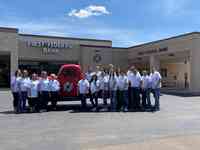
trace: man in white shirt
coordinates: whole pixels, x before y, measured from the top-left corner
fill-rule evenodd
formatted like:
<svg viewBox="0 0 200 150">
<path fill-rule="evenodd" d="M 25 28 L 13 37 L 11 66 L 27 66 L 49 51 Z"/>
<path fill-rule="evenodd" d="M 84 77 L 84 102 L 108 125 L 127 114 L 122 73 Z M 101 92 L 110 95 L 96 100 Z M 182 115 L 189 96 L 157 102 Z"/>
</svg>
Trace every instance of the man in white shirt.
<svg viewBox="0 0 200 150">
<path fill-rule="evenodd" d="M 13 97 L 13 102 L 14 112 L 17 113 L 18 113 L 20 109 L 19 106 L 20 95 L 19 90 L 19 85 L 21 78 L 21 74 L 22 76 L 21 70 L 18 69 L 15 73 L 15 75 L 11 77 L 11 89 Z"/>
<path fill-rule="evenodd" d="M 52 109 L 55 110 L 56 110 L 57 100 L 58 102 L 59 96 L 60 84 L 58 80 L 57 81 L 57 76 L 55 74 L 51 74 L 51 80 L 49 81 L 50 91 L 50 100 L 52 104 Z"/>
<path fill-rule="evenodd" d="M 31 80 L 28 88 L 28 103 L 30 108 L 30 112 L 38 112 L 39 110 L 39 103 L 38 99 L 39 95 L 38 93 L 39 93 L 38 89 L 39 81 L 37 78 L 37 74 L 33 73 L 35 74 L 32 74 Z"/>
<path fill-rule="evenodd" d="M 125 72 L 124 71 L 120 71 L 120 75 L 118 79 L 119 95 L 119 99 L 120 99 L 119 101 L 121 105 L 119 106 L 122 108 L 119 108 L 125 112 L 129 111 L 128 110 L 128 86 L 129 82 L 128 84 L 128 79 Z"/>
<path fill-rule="evenodd" d="M 128 75 L 128 79 L 130 83 L 131 87 L 131 93 L 130 108 L 132 109 L 136 109 L 136 110 L 140 109 L 140 90 L 141 84 L 142 82 L 140 73 L 139 73 L 135 67 L 131 67 L 131 69 L 127 75 Z"/>
<path fill-rule="evenodd" d="M 86 110 L 87 109 L 87 105 L 86 100 L 88 92 L 89 94 L 89 89 L 90 85 L 88 81 L 84 76 L 83 79 L 81 79 L 78 83 L 79 94 L 81 101 L 81 106 L 82 110 Z"/>
<path fill-rule="evenodd" d="M 159 111 L 160 109 L 160 100 L 159 102 L 160 98 L 160 95 L 161 81 L 162 78 L 160 74 L 155 68 L 156 67 L 152 68 L 151 81 L 151 86 L 155 101 L 155 110 Z"/>
<path fill-rule="evenodd" d="M 26 112 L 26 103 L 28 96 L 28 87 L 30 83 L 30 78 L 28 76 L 28 72 L 29 71 L 25 70 L 24 69 L 22 77 L 19 82 L 19 91 L 20 95 L 19 108 L 20 108 L 19 112 L 23 113 Z"/>
</svg>

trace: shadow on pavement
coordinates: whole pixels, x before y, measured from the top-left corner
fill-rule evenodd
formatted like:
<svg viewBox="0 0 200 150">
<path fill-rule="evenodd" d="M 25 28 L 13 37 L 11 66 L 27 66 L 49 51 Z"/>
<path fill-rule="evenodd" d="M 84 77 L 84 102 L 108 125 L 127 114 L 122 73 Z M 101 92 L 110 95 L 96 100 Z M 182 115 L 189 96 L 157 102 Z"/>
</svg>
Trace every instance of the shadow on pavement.
<svg viewBox="0 0 200 150">
<path fill-rule="evenodd" d="M 87 109 L 81 109 L 81 105 L 79 104 L 59 104 L 58 106 L 57 104 L 56 110 L 53 110 L 51 107 L 51 105 L 48 106 L 48 112 L 61 112 L 68 111 L 70 113 L 103 113 L 108 112 L 112 113 L 112 111 L 110 111 L 110 109 L 109 105 L 103 105 L 103 104 L 98 106 L 98 108 L 95 108 L 91 106 L 93 105 L 89 105 L 88 104 Z M 140 109 L 138 110 L 130 110 L 127 112 L 155 112 L 154 110 L 150 109 L 144 110 Z M 8 115 L 13 114 L 17 114 L 14 111 L 10 110 L 6 111 L 4 111 L 0 112 L 0 114 Z M 27 112 L 25 112 L 30 114 L 29 108 L 27 106 Z M 113 111 L 116 112 L 124 112 L 122 111 Z M 126 113 L 125 111 L 124 113 Z"/>
</svg>

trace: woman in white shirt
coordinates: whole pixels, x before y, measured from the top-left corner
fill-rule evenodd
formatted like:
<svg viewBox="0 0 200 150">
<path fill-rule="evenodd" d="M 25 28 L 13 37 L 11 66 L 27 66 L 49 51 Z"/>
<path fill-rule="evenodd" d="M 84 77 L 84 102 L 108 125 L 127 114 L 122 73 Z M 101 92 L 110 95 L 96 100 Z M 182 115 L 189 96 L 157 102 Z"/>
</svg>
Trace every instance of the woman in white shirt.
<svg viewBox="0 0 200 150">
<path fill-rule="evenodd" d="M 60 84 L 58 80 L 57 81 L 57 76 L 55 74 L 51 74 L 51 80 L 49 81 L 50 91 L 50 100 L 52 105 L 52 109 L 55 110 L 56 110 L 57 100 L 58 102 L 59 96 Z"/>
<path fill-rule="evenodd" d="M 111 111 L 116 111 L 117 101 L 117 80 L 116 75 L 114 71 L 115 70 L 111 70 L 110 72 L 109 79 L 109 87 L 110 93 L 111 107 Z"/>
<path fill-rule="evenodd" d="M 39 82 L 37 74 L 33 73 L 32 75 L 28 89 L 28 99 L 30 110 L 30 112 L 38 112 L 39 110 L 39 98 L 38 100 L 39 96 L 39 90 L 38 92 L 39 88 Z"/>
<path fill-rule="evenodd" d="M 87 104 L 86 101 L 87 95 L 89 92 L 89 88 L 90 86 L 88 81 L 84 75 L 83 79 L 81 79 L 78 83 L 79 94 L 81 101 L 81 108 L 84 112 L 87 108 Z"/>
<path fill-rule="evenodd" d="M 92 96 L 92 101 L 94 98 L 95 102 L 95 106 L 97 111 L 98 109 L 98 94 L 100 86 L 100 83 L 96 74 L 92 76 L 91 85 L 90 83 L 90 88 Z"/>
<path fill-rule="evenodd" d="M 46 71 L 42 71 L 41 73 L 41 77 L 39 85 L 40 99 L 40 112 L 44 112 L 47 111 L 48 101 L 49 103 L 50 97 L 50 89 L 49 80 L 47 76 L 47 72 Z"/>
<path fill-rule="evenodd" d="M 105 71 L 105 74 L 103 80 L 103 99 L 104 105 L 107 105 L 107 100 L 109 97 L 109 72 L 107 71 Z"/>
<path fill-rule="evenodd" d="M 28 71 L 26 70 L 24 70 L 22 76 L 22 77 L 19 82 L 19 86 L 20 98 L 19 104 L 20 110 L 19 110 L 21 113 L 26 112 L 26 103 L 28 96 L 28 87 L 30 83 L 30 78 L 28 76 Z"/>
<path fill-rule="evenodd" d="M 11 77 L 11 89 L 13 97 L 13 104 L 14 112 L 17 113 L 18 113 L 20 108 L 19 107 L 20 94 L 19 96 L 20 92 L 19 94 L 19 82 L 21 78 L 22 75 L 21 70 L 18 69 L 15 73 L 15 75 Z"/>
<path fill-rule="evenodd" d="M 142 103 L 143 109 L 147 109 L 151 108 L 150 95 L 149 96 L 150 88 L 149 90 L 150 86 L 150 77 L 148 75 L 146 70 L 143 71 L 142 80 L 141 90 L 142 94 Z"/>
<path fill-rule="evenodd" d="M 99 81 L 99 85 L 100 83 L 99 87 L 98 98 L 103 98 L 104 84 L 104 79 L 105 73 L 103 72 L 102 71 L 98 79 Z"/>
</svg>

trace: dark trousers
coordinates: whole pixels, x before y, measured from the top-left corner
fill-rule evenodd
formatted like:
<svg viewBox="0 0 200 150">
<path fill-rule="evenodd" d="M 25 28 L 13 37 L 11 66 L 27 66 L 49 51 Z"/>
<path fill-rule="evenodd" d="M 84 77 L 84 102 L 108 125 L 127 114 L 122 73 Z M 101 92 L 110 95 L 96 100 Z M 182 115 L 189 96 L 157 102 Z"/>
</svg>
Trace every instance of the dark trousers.
<svg viewBox="0 0 200 150">
<path fill-rule="evenodd" d="M 95 103 L 94 105 L 93 97 L 90 89 L 89 92 L 88 96 L 90 99 L 90 101 L 94 108 Z"/>
<path fill-rule="evenodd" d="M 126 91 L 123 91 L 123 107 L 124 111 L 126 109 L 128 109 L 129 102 L 128 95 L 128 90 L 124 90 Z"/>
<path fill-rule="evenodd" d="M 18 110 L 21 112 L 25 112 L 26 110 L 26 101 L 28 96 L 27 92 L 23 91 L 21 92 L 20 93 L 20 97 L 19 95 L 20 99 L 18 105 Z"/>
<path fill-rule="evenodd" d="M 59 99 L 59 92 L 57 91 L 53 91 L 51 92 L 50 93 L 51 97 L 50 98 L 53 109 L 54 108 L 56 107 L 58 99 Z"/>
<path fill-rule="evenodd" d="M 103 99 L 104 105 L 107 105 L 107 100 L 109 97 L 109 91 L 108 90 L 104 90 L 103 93 Z"/>
<path fill-rule="evenodd" d="M 119 91 L 119 98 L 117 100 L 117 109 L 120 110 L 122 108 L 124 99 L 124 91 Z"/>
<path fill-rule="evenodd" d="M 92 102 L 94 98 L 95 101 L 94 106 L 97 107 L 98 107 L 98 92 L 94 92 L 96 93 L 92 93 Z"/>
<path fill-rule="evenodd" d="M 49 96 L 49 92 L 47 91 L 42 91 L 40 94 L 40 99 L 39 97 L 40 101 L 39 99 L 40 103 L 40 107 L 38 108 L 42 109 L 46 109 L 47 110 L 48 103 L 50 98 Z"/>
<path fill-rule="evenodd" d="M 37 97 L 33 98 L 30 98 L 29 96 L 28 101 L 29 107 L 34 108 L 35 111 L 39 111 L 39 105 L 38 98 Z"/>
<path fill-rule="evenodd" d="M 132 103 L 132 91 L 130 86 L 128 89 L 128 105 L 129 103 L 128 108 L 130 109 L 133 104 Z"/>
<path fill-rule="evenodd" d="M 145 108 L 146 108 L 147 104 L 147 91 L 148 93 L 147 89 L 143 89 L 141 90 L 142 98 L 142 107 Z"/>
<path fill-rule="evenodd" d="M 19 93 L 17 92 L 12 92 L 13 98 L 13 107 L 17 109 L 19 101 Z"/>
<path fill-rule="evenodd" d="M 140 107 L 140 89 L 136 87 L 131 87 L 131 102 L 130 100 L 131 104 L 130 102 L 130 108 L 135 109 L 139 109 Z"/>
<path fill-rule="evenodd" d="M 79 97 L 80 95 L 81 103 L 81 107 L 82 109 L 86 109 L 87 107 L 86 98 L 87 98 L 86 94 L 80 94 Z"/>
</svg>

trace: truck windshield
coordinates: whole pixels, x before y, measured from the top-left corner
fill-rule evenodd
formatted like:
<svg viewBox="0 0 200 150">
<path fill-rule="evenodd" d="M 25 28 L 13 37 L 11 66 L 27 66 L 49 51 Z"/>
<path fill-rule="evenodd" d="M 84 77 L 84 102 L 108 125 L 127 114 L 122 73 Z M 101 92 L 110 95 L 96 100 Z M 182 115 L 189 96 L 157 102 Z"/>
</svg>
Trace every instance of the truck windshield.
<svg viewBox="0 0 200 150">
<path fill-rule="evenodd" d="M 73 69 L 64 69 L 62 73 L 64 76 L 71 77 L 76 77 L 76 71 Z"/>
</svg>

